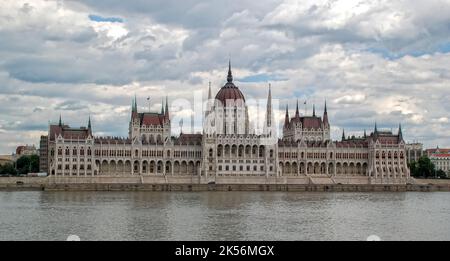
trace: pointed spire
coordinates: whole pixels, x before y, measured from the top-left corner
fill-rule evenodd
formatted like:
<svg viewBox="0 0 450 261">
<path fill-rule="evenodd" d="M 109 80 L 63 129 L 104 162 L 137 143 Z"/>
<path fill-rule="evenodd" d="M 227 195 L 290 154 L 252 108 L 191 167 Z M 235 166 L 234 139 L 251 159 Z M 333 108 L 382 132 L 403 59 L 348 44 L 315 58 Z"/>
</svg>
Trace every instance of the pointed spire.
<svg viewBox="0 0 450 261">
<path fill-rule="evenodd" d="M 296 104 L 296 108 L 295 117 L 298 118 L 299 118 L 299 107 L 298 98 Z"/>
<path fill-rule="evenodd" d="M 399 123 L 398 137 L 399 141 L 403 140 L 402 131 L 401 124 Z"/>
<path fill-rule="evenodd" d="M 137 111 L 137 100 L 136 95 L 135 93 L 134 104 L 134 109 L 136 113 Z"/>
<path fill-rule="evenodd" d="M 327 111 L 327 104 L 325 99 L 324 111 L 323 118 L 323 123 L 327 126 L 329 125 Z"/>
<path fill-rule="evenodd" d="M 269 82 L 269 88 L 268 93 L 267 104 L 266 119 L 266 123 L 269 128 L 271 126 L 272 112 L 272 102 L 271 89 L 271 85 Z"/>
<path fill-rule="evenodd" d="M 342 140 L 343 142 L 346 138 L 345 137 L 345 131 L 343 128 L 342 135 Z"/>
<path fill-rule="evenodd" d="M 165 116 L 166 120 L 169 120 L 169 112 L 168 101 L 168 97 L 166 94 L 165 112 Z"/>
<path fill-rule="evenodd" d="M 211 90 L 211 81 L 209 81 L 208 94 L 208 100 L 211 100 L 212 99 Z"/>
<path fill-rule="evenodd" d="M 313 104 L 313 117 L 315 117 L 316 116 L 315 111 L 315 104 Z"/>
<path fill-rule="evenodd" d="M 374 132 L 374 134 L 373 134 L 376 141 L 378 139 L 378 135 L 377 124 L 375 121 Z"/>
<path fill-rule="evenodd" d="M 164 98 L 162 98 L 161 109 L 161 115 L 162 115 L 166 114 L 164 112 Z"/>
<path fill-rule="evenodd" d="M 227 81 L 228 83 L 232 83 L 233 82 L 233 78 L 231 68 L 231 59 L 229 59 L 229 68 L 228 72 Z"/>
<path fill-rule="evenodd" d="M 285 120 L 284 127 L 287 128 L 289 124 L 289 117 L 288 108 L 288 104 L 286 104 L 286 109 Z"/>
<path fill-rule="evenodd" d="M 364 130 L 364 138 L 366 138 L 367 137 L 366 130 L 365 128 Z"/>
<path fill-rule="evenodd" d="M 59 122 L 59 126 L 62 127 L 62 118 L 60 113 Z"/>
<path fill-rule="evenodd" d="M 91 129 L 91 118 L 89 114 L 88 127 L 88 129 Z"/>
</svg>

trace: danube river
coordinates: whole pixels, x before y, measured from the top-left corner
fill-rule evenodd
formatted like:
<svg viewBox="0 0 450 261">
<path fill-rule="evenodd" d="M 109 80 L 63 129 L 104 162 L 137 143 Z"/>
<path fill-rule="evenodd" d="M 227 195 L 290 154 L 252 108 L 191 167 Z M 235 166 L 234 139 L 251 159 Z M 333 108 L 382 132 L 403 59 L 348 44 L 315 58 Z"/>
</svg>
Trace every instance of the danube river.
<svg viewBox="0 0 450 261">
<path fill-rule="evenodd" d="M 69 235 L 76 235 L 83 240 L 365 240 L 374 234 L 383 240 L 450 240 L 450 192 L 422 193 L 340 193 L 246 192 L 55 192 L 22 191 L 12 192 L 0 191 L 0 240 L 66 240 Z"/>
</svg>

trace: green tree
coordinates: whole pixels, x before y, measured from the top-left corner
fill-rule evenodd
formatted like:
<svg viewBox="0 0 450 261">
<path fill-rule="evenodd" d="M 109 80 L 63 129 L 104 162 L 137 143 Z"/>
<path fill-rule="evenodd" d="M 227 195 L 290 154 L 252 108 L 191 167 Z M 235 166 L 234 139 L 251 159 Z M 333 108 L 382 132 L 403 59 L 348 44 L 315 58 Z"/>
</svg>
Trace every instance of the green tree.
<svg viewBox="0 0 450 261">
<path fill-rule="evenodd" d="M 30 157 L 31 171 L 32 173 L 36 173 L 39 172 L 39 156 L 37 155 L 31 155 Z"/>
<path fill-rule="evenodd" d="M 39 172 L 39 158 L 37 155 L 33 155 L 29 156 L 24 155 L 17 160 L 16 165 L 19 175 L 20 174 L 34 173 Z"/>
<path fill-rule="evenodd" d="M 3 165 L 0 165 L 0 175 L 17 175 L 17 172 L 13 165 L 9 163 L 7 163 Z"/>
<path fill-rule="evenodd" d="M 447 176 L 445 172 L 446 171 L 441 170 L 437 170 L 436 172 L 436 176 L 442 179 L 448 178 L 447 177 Z"/>
<path fill-rule="evenodd" d="M 435 177 L 435 166 L 427 156 L 423 156 L 421 157 L 420 157 L 417 163 L 417 174 L 415 175 L 420 176 L 426 178 L 431 178 Z"/>
<path fill-rule="evenodd" d="M 418 174 L 418 170 L 417 165 L 419 164 L 415 161 L 411 161 L 413 162 L 408 163 L 408 166 L 410 170 L 411 176 L 416 177 L 420 176 Z"/>
</svg>

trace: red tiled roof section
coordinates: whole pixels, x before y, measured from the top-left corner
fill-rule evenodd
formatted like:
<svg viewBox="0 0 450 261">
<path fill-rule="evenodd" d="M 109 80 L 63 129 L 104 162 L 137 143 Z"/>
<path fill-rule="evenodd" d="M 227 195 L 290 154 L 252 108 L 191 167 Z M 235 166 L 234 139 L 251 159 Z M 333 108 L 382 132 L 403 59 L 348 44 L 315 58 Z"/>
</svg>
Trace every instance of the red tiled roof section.
<svg viewBox="0 0 450 261">
<path fill-rule="evenodd" d="M 430 155 L 436 153 L 448 154 L 450 153 L 450 149 L 446 148 L 434 148 L 432 149 L 426 149 L 426 152 Z"/>
<path fill-rule="evenodd" d="M 442 153 L 440 154 L 432 154 L 431 157 L 450 157 L 450 153 Z"/>
<path fill-rule="evenodd" d="M 62 126 L 56 125 L 51 125 L 50 128 L 50 140 L 55 140 L 55 136 L 56 137 L 60 135 L 65 139 L 86 139 L 89 135 L 89 129 L 85 128 L 75 129 L 70 127 L 66 125 Z"/>
<path fill-rule="evenodd" d="M 368 143 L 367 140 L 362 140 L 362 139 L 360 140 L 355 140 L 337 141 L 336 143 L 336 147 L 368 147 Z"/>
<path fill-rule="evenodd" d="M 176 139 L 175 143 L 178 144 L 201 144 L 202 140 L 202 134 L 182 134 Z"/>
<path fill-rule="evenodd" d="M 165 115 L 161 114 L 153 113 L 140 113 L 139 116 L 140 116 L 141 124 L 142 125 L 150 126 L 151 125 L 163 125 L 165 120 Z"/>
<path fill-rule="evenodd" d="M 302 124 L 302 128 L 309 129 L 320 129 L 322 125 L 322 121 L 320 117 L 310 116 L 306 116 L 308 117 L 293 117 L 291 120 L 292 123 L 295 123 L 300 121 Z"/>
<path fill-rule="evenodd" d="M 225 105 L 227 100 L 231 100 L 235 101 L 237 100 L 241 100 L 245 103 L 245 98 L 241 91 L 232 83 L 228 83 L 219 90 L 219 91 L 216 95 L 215 99 L 220 101 L 223 105 Z"/>
</svg>

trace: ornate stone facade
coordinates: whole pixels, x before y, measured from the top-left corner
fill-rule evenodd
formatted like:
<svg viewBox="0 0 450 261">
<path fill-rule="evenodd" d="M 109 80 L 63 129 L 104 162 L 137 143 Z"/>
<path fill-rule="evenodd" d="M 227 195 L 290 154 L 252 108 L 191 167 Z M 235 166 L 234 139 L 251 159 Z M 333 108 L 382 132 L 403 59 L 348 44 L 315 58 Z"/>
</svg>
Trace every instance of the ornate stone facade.
<svg viewBox="0 0 450 261">
<path fill-rule="evenodd" d="M 294 117 L 290 118 L 287 107 L 282 139 L 277 137 L 272 110 L 272 100 L 270 86 L 263 134 L 256 134 L 249 128 L 249 117 L 244 95 L 234 83 L 229 65 L 227 82 L 212 100 L 210 87 L 207 107 L 204 120 L 203 134 L 181 134 L 177 137 L 171 136 L 171 123 L 167 99 L 160 113 L 138 112 L 136 99 L 133 101 L 129 126 L 129 134 L 127 138 L 93 136 L 90 120 L 86 128 L 75 129 L 63 124 L 50 125 L 48 137 L 48 164 L 49 174 L 53 176 L 127 176 L 131 175 L 148 176 L 186 176 L 197 177 L 200 182 L 208 183 L 213 182 L 219 177 L 231 177 L 247 179 L 260 178 L 313 177 L 323 178 L 344 177 L 366 177 L 376 183 L 406 183 L 409 177 L 409 171 L 407 167 L 405 146 L 400 126 L 398 134 L 375 129 L 371 134 L 361 137 L 344 138 L 340 141 L 332 141 L 330 137 L 330 125 L 325 103 L 323 117 L 318 117 L 314 108 L 312 116 L 301 116 L 297 108 Z"/>
</svg>

